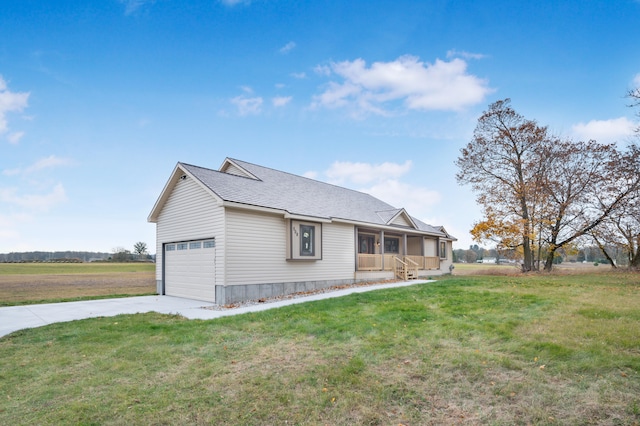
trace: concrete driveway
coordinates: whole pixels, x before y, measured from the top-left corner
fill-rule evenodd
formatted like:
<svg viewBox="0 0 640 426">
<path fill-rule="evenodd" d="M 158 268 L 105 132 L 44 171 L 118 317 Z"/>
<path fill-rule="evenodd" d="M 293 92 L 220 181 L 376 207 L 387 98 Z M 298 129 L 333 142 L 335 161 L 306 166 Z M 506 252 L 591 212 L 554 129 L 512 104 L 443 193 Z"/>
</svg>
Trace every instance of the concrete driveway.
<svg viewBox="0 0 640 426">
<path fill-rule="evenodd" d="M 225 316 L 254 312 L 305 302 L 343 296 L 354 293 L 359 293 L 382 289 L 394 288 L 427 283 L 432 281 L 417 280 L 411 281 L 349 288 L 340 290 L 314 294 L 309 296 L 281 300 L 229 309 L 210 309 L 217 306 L 212 303 L 169 296 L 146 296 L 71 302 L 4 307 L 0 309 L 0 337 L 22 329 L 38 327 L 58 322 L 64 322 L 96 317 L 106 317 L 119 315 L 152 312 L 167 314 L 177 314 L 190 319 L 213 319 Z"/>
</svg>

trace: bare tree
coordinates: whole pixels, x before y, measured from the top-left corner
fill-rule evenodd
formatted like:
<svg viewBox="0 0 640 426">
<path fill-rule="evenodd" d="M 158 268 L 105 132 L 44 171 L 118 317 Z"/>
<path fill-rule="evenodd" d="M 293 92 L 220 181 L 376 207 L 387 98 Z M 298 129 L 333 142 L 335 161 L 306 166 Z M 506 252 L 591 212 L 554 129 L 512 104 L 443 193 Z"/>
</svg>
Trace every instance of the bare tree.
<svg viewBox="0 0 640 426">
<path fill-rule="evenodd" d="M 638 206 L 632 202 L 640 190 L 640 150 L 633 144 L 625 151 L 618 150 L 615 145 L 598 144 L 594 140 L 587 143 L 562 140 L 548 135 L 547 129 L 511 110 L 508 99 L 494 103 L 479 119 L 473 139 L 461 152 L 456 164 L 459 168 L 458 181 L 463 184 L 471 184 L 484 211 L 484 219 L 475 224 L 471 232 L 476 240 L 493 240 L 501 248 L 521 249 L 523 260 L 523 272 L 539 269 L 535 259 L 536 247 L 539 261 L 545 255 L 545 270 L 551 270 L 558 250 L 571 248 L 579 238 L 595 232 L 604 222 L 620 215 L 630 214 L 624 206 Z"/>
<path fill-rule="evenodd" d="M 622 169 L 626 169 L 626 173 L 619 178 L 616 186 L 635 184 L 631 187 L 628 195 L 618 203 L 617 207 L 603 220 L 600 226 L 591 230 L 589 234 L 615 268 L 616 265 L 606 252 L 606 247 L 616 247 L 626 253 L 629 268 L 640 269 L 640 186 L 637 182 L 640 176 L 640 148 L 636 145 L 630 145 L 622 160 L 617 166 Z"/>
<path fill-rule="evenodd" d="M 532 247 L 532 240 L 534 232 L 534 209 L 540 185 L 539 178 L 544 175 L 546 147 L 549 143 L 546 127 L 541 127 L 534 121 L 526 119 L 511 108 L 509 98 L 491 104 L 488 109 L 479 119 L 471 142 L 461 150 L 461 155 L 456 161 L 459 171 L 456 176 L 459 183 L 470 184 L 478 195 L 477 200 L 484 210 L 486 220 L 475 225 L 476 237 L 492 237 L 500 241 L 505 248 L 521 248 L 523 255 L 523 271 L 530 271 L 534 269 L 534 259 Z"/>
<path fill-rule="evenodd" d="M 546 157 L 548 162 L 546 173 L 542 178 L 542 190 L 544 194 L 542 210 L 545 211 L 540 220 L 541 237 L 544 242 L 547 253 L 544 270 L 551 270 L 556 252 L 597 227 L 620 206 L 621 202 L 629 195 L 629 189 L 625 184 L 616 187 L 614 182 L 618 183 L 620 168 L 617 163 L 621 155 L 613 145 L 598 144 L 594 141 L 587 142 L 557 141 L 550 147 L 550 151 Z"/>
<path fill-rule="evenodd" d="M 640 107 L 640 87 L 636 88 L 628 91 L 627 96 L 627 97 L 631 99 L 632 103 L 628 106 L 631 107 Z M 637 131 L 640 135 L 640 124 L 637 128 L 636 126 L 636 133 Z M 640 117 L 640 111 L 636 114 Z"/>
</svg>

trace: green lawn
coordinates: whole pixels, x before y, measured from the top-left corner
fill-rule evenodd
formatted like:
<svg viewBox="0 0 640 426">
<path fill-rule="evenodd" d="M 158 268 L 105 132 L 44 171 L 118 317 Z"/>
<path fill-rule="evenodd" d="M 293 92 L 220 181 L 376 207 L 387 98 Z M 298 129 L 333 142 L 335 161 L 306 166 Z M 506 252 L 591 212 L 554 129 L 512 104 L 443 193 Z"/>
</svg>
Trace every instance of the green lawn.
<svg viewBox="0 0 640 426">
<path fill-rule="evenodd" d="M 238 425 L 329 424 L 408 425 L 443 424 L 623 424 L 640 424 L 640 275 L 602 274 L 596 275 L 484 276 L 446 277 L 435 283 L 390 290 L 383 290 L 211 321 L 193 321 L 174 316 L 143 314 L 85 320 L 22 331 L 0 339 L 0 424 L 223 424 Z"/>
</svg>

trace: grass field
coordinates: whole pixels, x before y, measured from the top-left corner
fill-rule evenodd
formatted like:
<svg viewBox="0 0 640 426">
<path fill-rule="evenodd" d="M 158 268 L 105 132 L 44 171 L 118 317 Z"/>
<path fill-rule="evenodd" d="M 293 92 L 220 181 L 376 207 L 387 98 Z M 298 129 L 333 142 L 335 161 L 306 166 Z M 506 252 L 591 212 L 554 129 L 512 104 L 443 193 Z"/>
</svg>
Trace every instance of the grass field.
<svg viewBox="0 0 640 426">
<path fill-rule="evenodd" d="M 38 303 L 67 301 L 149 294 L 154 294 L 156 290 L 155 281 L 155 264 L 149 263 L 0 263 L 0 306 L 7 306 Z"/>
<path fill-rule="evenodd" d="M 297 424 L 326 425 L 533 424 L 640 425 L 640 274 L 604 273 L 588 274 L 450 276 L 431 284 L 366 293 L 211 321 L 186 320 L 180 317 L 146 314 L 90 319 L 17 332 L 0 339 L 0 424 L 227 424 L 272 425 Z"/>
</svg>

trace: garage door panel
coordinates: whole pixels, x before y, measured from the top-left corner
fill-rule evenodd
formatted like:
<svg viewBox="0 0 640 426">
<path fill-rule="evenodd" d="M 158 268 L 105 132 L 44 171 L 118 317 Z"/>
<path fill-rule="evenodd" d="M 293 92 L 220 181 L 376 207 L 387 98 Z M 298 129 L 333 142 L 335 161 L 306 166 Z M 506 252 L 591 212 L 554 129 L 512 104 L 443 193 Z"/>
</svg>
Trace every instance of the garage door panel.
<svg viewBox="0 0 640 426">
<path fill-rule="evenodd" d="M 174 244 L 171 250 L 165 249 L 165 294 L 173 296 L 203 300 L 215 302 L 215 247 L 203 248 L 203 244 L 191 244 L 182 243 Z M 186 248 L 182 250 L 177 250 L 178 244 L 186 244 Z"/>
</svg>

